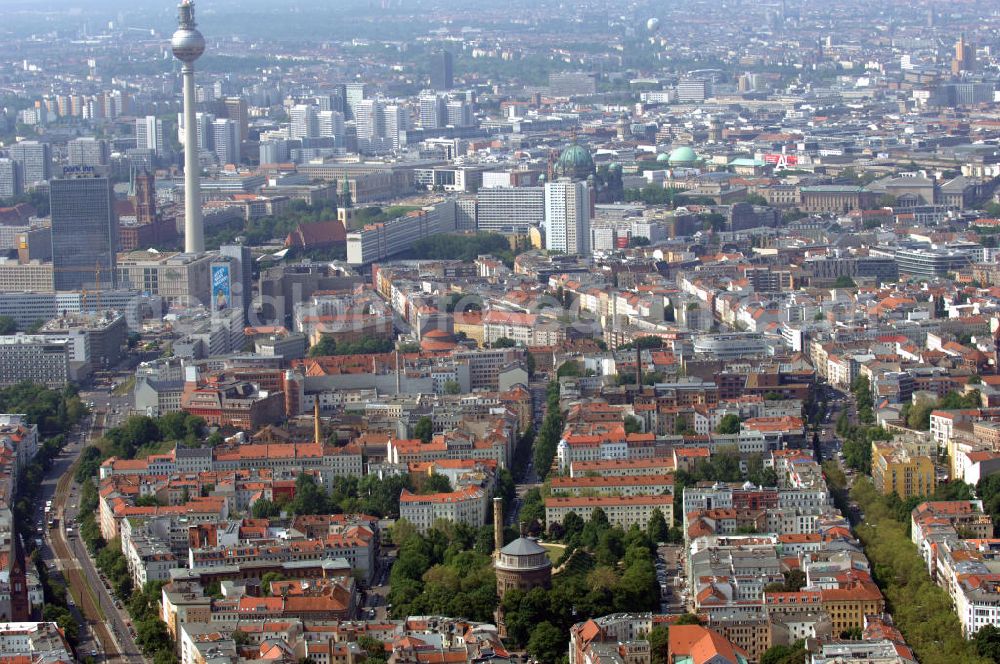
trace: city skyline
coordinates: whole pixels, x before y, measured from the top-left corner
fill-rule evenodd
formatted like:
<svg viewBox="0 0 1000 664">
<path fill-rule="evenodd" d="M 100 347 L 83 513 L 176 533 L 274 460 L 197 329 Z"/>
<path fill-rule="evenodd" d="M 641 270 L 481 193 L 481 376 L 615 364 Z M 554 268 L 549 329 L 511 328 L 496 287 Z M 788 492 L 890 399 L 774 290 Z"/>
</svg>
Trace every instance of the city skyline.
<svg viewBox="0 0 1000 664">
<path fill-rule="evenodd" d="M 27 661 L 132 664 L 832 664 L 1000 664 L 1000 12 L 981 3 L 742 0 L 341 0 L 103 0 L 42 5 L 8 0 L 0 32 L 0 621 L 0 653 Z"/>
</svg>

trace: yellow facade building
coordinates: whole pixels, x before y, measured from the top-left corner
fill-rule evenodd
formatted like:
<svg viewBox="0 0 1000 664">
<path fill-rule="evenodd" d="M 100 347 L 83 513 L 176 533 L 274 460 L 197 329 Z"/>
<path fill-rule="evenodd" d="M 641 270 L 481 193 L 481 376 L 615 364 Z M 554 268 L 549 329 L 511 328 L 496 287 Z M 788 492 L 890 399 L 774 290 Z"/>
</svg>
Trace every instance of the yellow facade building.
<svg viewBox="0 0 1000 664">
<path fill-rule="evenodd" d="M 896 492 L 902 500 L 917 496 L 932 495 L 936 487 L 934 466 L 930 456 L 913 454 L 903 446 L 889 441 L 872 441 L 872 475 L 875 486 L 884 496 Z"/>
</svg>

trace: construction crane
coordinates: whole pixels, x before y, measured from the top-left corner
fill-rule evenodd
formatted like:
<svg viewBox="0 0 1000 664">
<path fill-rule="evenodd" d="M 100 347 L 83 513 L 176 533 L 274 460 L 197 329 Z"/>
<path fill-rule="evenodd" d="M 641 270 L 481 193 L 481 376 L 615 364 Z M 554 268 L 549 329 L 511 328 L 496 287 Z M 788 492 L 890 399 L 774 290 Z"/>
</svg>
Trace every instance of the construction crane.
<svg viewBox="0 0 1000 664">
<path fill-rule="evenodd" d="M 101 262 L 96 261 L 94 271 L 95 279 L 94 292 L 96 293 L 97 299 L 95 311 L 101 310 L 101 283 L 100 278 L 102 270 Z M 81 290 L 81 313 L 87 312 L 87 305 L 89 292 L 85 285 Z M 53 272 L 68 272 L 78 274 L 84 271 L 80 268 L 61 268 L 53 267 Z"/>
</svg>

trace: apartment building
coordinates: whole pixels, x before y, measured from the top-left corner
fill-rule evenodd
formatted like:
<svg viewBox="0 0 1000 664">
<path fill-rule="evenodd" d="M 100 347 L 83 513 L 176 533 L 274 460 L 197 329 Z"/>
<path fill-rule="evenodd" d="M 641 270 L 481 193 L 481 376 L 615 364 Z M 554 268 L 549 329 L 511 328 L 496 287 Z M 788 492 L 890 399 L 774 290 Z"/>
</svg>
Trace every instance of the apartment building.
<svg viewBox="0 0 1000 664">
<path fill-rule="evenodd" d="M 72 349 L 68 338 L 42 335 L 15 334 L 17 335 L 0 336 L 0 386 L 13 385 L 23 381 L 38 383 L 54 388 L 62 388 L 68 381 L 76 378 L 76 373 L 71 366 L 71 357 Z"/>
<path fill-rule="evenodd" d="M 673 520 L 673 495 L 632 495 L 630 496 L 601 496 L 551 497 L 545 499 L 545 517 L 548 524 L 561 523 L 569 513 L 575 513 L 586 521 L 590 519 L 595 509 L 599 508 L 603 510 L 612 526 L 619 526 L 627 530 L 634 524 L 644 529 L 648 526 L 655 510 L 659 510 L 669 524 Z"/>
<path fill-rule="evenodd" d="M 469 486 L 450 492 L 427 494 L 416 494 L 404 489 L 400 497 L 400 518 L 412 523 L 420 533 L 427 533 L 439 519 L 475 527 L 482 526 L 486 522 L 488 496 L 481 487 Z"/>
<path fill-rule="evenodd" d="M 891 442 L 872 441 L 872 477 L 876 488 L 884 495 L 895 493 L 905 500 L 913 497 L 933 494 L 936 486 L 935 470 L 932 459 L 928 456 L 914 454 L 902 445 Z"/>
</svg>

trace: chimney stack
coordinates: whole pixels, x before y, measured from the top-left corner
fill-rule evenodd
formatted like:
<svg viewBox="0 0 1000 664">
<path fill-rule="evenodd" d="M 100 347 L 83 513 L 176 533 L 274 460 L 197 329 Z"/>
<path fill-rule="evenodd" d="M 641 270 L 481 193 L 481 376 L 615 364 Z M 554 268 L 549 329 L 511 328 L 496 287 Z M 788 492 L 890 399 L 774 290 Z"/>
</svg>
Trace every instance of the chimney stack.
<svg viewBox="0 0 1000 664">
<path fill-rule="evenodd" d="M 495 550 L 494 555 L 498 557 L 499 553 L 503 546 L 503 499 L 499 497 L 495 497 L 493 501 L 494 543 Z"/>
<path fill-rule="evenodd" d="M 319 394 L 317 394 L 315 398 L 314 407 L 314 444 L 322 444 L 321 425 L 320 415 Z"/>
<path fill-rule="evenodd" d="M 399 352 L 398 348 L 394 351 L 395 367 L 395 386 L 397 395 L 401 393 L 401 376 L 400 361 Z"/>
<path fill-rule="evenodd" d="M 642 350 L 637 340 L 635 341 L 636 347 L 636 387 L 638 392 L 641 392 L 642 386 L 642 361 L 641 356 Z"/>
</svg>

